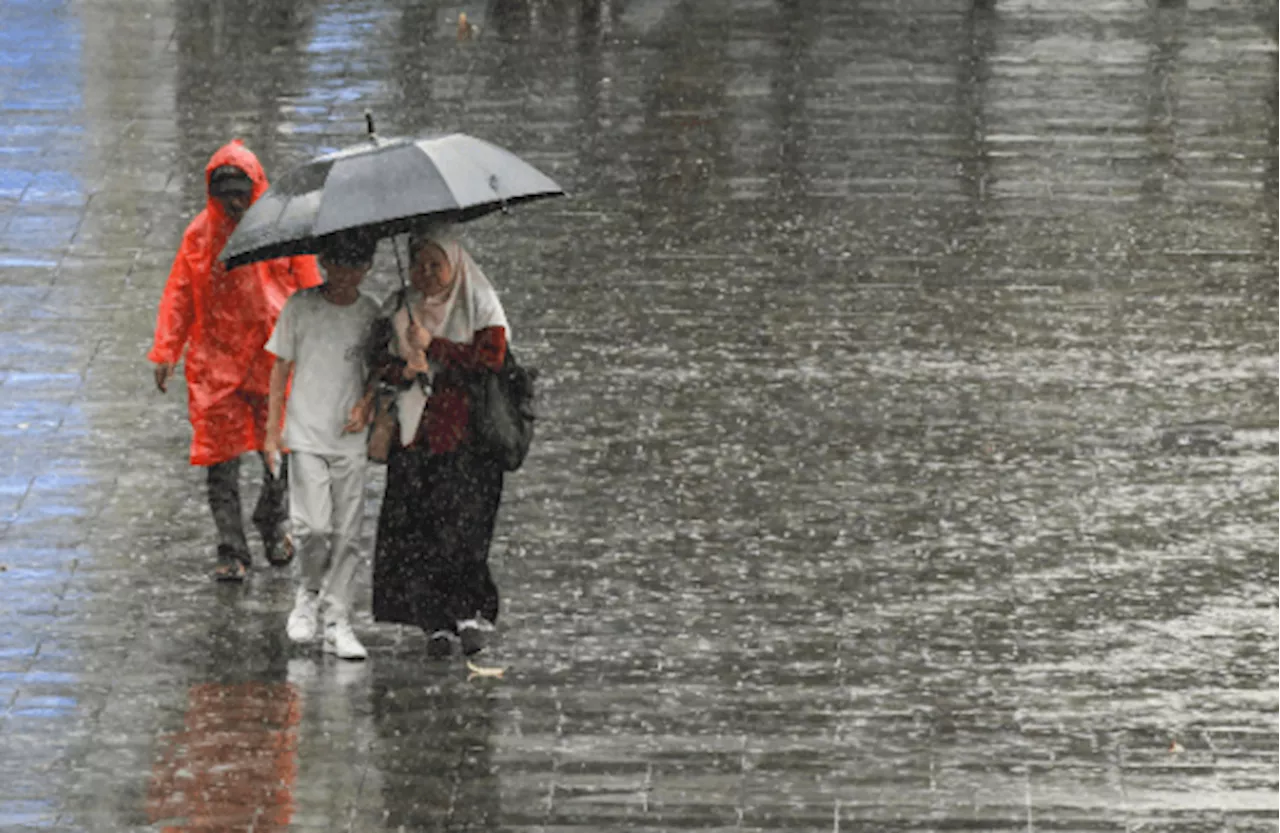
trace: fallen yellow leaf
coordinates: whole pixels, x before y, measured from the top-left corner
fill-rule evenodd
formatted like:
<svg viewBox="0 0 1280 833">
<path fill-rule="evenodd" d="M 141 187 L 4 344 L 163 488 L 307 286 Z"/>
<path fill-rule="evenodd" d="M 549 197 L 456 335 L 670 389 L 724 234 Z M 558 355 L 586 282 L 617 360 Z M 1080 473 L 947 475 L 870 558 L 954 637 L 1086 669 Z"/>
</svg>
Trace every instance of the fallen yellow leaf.
<svg viewBox="0 0 1280 833">
<path fill-rule="evenodd" d="M 468 660 L 466 666 L 469 672 L 468 680 L 476 678 L 493 678 L 500 679 L 504 677 L 505 669 L 500 667 L 491 667 L 477 666 Z"/>
</svg>

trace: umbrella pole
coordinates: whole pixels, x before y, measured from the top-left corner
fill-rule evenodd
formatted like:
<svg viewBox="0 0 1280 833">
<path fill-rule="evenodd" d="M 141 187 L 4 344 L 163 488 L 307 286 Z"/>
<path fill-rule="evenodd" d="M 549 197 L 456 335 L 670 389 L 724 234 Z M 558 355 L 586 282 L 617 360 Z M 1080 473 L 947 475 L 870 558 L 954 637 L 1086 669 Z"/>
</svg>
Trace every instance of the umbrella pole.
<svg viewBox="0 0 1280 833">
<path fill-rule="evenodd" d="M 413 319 L 411 306 L 408 302 L 407 293 L 407 283 L 395 234 L 390 237 L 390 238 L 397 266 L 398 275 L 400 280 L 401 289 L 404 294 L 403 299 L 409 323 L 414 323 Z"/>
<path fill-rule="evenodd" d="M 416 323 L 413 317 L 412 308 L 407 295 L 407 283 L 395 234 L 390 238 L 397 265 L 398 275 L 401 283 L 402 299 L 407 318 L 408 325 Z M 418 374 L 418 381 L 424 393 L 430 396 L 430 377 L 425 374 Z M 406 249 L 409 249 L 408 236 L 406 234 Z"/>
</svg>

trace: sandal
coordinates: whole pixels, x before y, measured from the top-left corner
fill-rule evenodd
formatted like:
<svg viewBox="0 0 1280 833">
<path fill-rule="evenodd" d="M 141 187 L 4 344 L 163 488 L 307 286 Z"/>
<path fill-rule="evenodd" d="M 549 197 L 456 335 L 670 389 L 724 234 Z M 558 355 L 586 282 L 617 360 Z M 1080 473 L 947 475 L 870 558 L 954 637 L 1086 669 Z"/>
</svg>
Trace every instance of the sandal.
<svg viewBox="0 0 1280 833">
<path fill-rule="evenodd" d="M 247 575 L 247 568 L 245 564 L 237 559 L 233 561 L 221 563 L 215 568 L 214 575 L 215 580 L 221 582 L 240 582 L 244 581 Z"/>
<path fill-rule="evenodd" d="M 241 582 L 245 580 L 248 570 L 248 559 L 223 546 L 219 546 L 218 557 L 218 564 L 214 571 L 214 580 L 221 582 Z"/>
</svg>

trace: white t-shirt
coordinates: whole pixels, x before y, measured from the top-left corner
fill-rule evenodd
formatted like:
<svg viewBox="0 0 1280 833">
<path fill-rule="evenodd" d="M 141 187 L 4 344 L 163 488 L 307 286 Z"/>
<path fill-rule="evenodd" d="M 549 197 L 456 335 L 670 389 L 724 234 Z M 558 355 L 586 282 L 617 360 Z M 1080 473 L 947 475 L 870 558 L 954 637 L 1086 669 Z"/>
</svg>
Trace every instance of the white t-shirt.
<svg viewBox="0 0 1280 833">
<path fill-rule="evenodd" d="M 264 349 L 282 359 L 294 362 L 292 385 L 287 402 L 283 440 L 287 449 L 317 454 L 355 456 L 365 454 L 366 433 L 344 434 L 343 430 L 351 410 L 363 393 L 365 372 L 364 353 L 373 321 L 379 316 L 379 304 L 363 292 L 351 305 L 341 306 L 326 300 L 318 286 L 296 292 L 289 298 Z"/>
</svg>

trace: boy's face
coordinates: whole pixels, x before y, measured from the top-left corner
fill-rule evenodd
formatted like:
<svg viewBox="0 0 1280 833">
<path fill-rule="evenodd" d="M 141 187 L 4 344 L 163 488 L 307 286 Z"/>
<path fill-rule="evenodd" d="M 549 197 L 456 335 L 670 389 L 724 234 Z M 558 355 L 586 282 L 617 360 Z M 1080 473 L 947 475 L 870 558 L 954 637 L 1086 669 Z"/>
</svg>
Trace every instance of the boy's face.
<svg viewBox="0 0 1280 833">
<path fill-rule="evenodd" d="M 238 223 L 251 204 L 252 199 L 250 194 L 229 194 L 216 197 L 233 226 Z"/>
<path fill-rule="evenodd" d="M 362 263 L 346 263 L 339 260 L 332 259 L 328 256 L 322 256 L 319 261 L 325 275 L 326 282 L 332 284 L 335 288 L 347 290 L 358 288 L 372 266 L 372 257 Z"/>
<path fill-rule="evenodd" d="M 233 225 L 237 224 L 253 201 L 253 182 L 248 173 L 234 165 L 223 165 L 211 173 L 208 188 L 209 196 L 219 203 L 224 213 Z"/>
</svg>

